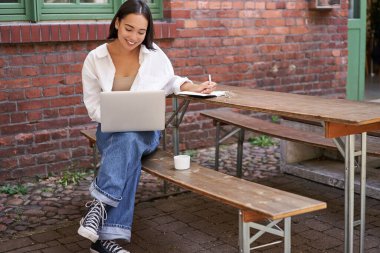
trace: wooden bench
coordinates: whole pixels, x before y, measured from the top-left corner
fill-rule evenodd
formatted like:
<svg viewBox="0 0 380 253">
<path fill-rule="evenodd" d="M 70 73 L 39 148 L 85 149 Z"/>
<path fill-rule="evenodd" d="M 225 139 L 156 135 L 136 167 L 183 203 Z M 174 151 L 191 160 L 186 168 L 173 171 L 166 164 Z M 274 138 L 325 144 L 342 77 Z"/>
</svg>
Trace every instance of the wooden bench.
<svg viewBox="0 0 380 253">
<path fill-rule="evenodd" d="M 218 170 L 219 164 L 219 145 L 227 139 L 237 133 L 239 132 L 237 152 L 237 176 L 242 177 L 242 164 L 243 146 L 245 130 L 278 138 L 285 140 L 306 144 L 326 149 L 337 150 L 337 148 L 333 140 L 326 138 L 320 134 L 312 132 L 308 132 L 293 128 L 288 126 L 277 124 L 262 120 L 249 116 L 227 110 L 211 110 L 200 113 L 204 116 L 213 119 L 214 123 L 216 126 L 215 153 L 215 169 Z M 367 155 L 374 156 L 380 157 L 380 143 L 377 141 L 372 141 L 368 140 L 367 149 Z M 220 133 L 223 126 L 232 126 L 236 127 L 227 132 L 226 136 L 220 137 Z"/>
<path fill-rule="evenodd" d="M 222 203 L 233 207 L 239 209 L 239 248 L 241 253 L 249 253 L 252 249 L 272 245 L 282 241 L 278 241 L 271 243 L 250 248 L 254 242 L 265 233 L 276 235 L 284 238 L 284 253 L 291 253 L 291 217 L 302 214 L 324 209 L 326 208 L 326 203 L 291 193 L 269 187 L 224 174 L 192 163 L 190 169 L 182 171 L 174 170 L 173 156 L 166 152 L 159 150 L 144 158 L 142 162 L 142 169 L 146 172 L 201 195 Z M 96 142 L 96 137 L 93 130 L 85 130 L 81 132 L 89 141 L 92 148 Z M 283 220 L 283 230 L 277 225 Z M 256 232 L 251 237 L 251 228 Z"/>
<path fill-rule="evenodd" d="M 93 169 L 96 170 L 97 166 L 98 159 L 97 155 L 98 155 L 96 144 L 96 129 L 88 129 L 84 130 L 81 130 L 81 134 L 88 139 L 89 143 L 89 147 L 92 149 L 93 161 Z"/>
</svg>

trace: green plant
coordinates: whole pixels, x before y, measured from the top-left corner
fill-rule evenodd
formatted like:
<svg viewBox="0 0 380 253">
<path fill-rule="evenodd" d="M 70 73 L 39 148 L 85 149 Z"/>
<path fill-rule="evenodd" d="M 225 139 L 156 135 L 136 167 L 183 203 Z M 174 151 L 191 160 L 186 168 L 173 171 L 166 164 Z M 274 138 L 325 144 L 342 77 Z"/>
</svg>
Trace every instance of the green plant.
<svg viewBox="0 0 380 253">
<path fill-rule="evenodd" d="M 78 171 L 64 171 L 61 176 L 61 177 L 57 182 L 63 186 L 65 187 L 70 184 L 78 184 L 86 175 L 86 173 Z"/>
<path fill-rule="evenodd" d="M 271 117 L 271 121 L 274 123 L 279 123 L 280 121 L 280 117 L 276 115 L 272 115 Z"/>
<path fill-rule="evenodd" d="M 0 193 L 4 193 L 10 195 L 20 194 L 24 195 L 27 194 L 27 189 L 24 185 L 16 184 L 18 185 L 14 185 L 6 184 L 8 185 L 1 186 L 0 189 Z"/>
<path fill-rule="evenodd" d="M 197 151 L 195 150 L 186 150 L 182 153 L 185 155 L 188 155 L 192 158 L 196 156 L 197 155 Z"/>
<path fill-rule="evenodd" d="M 261 147 L 268 147 L 274 145 L 274 142 L 272 138 L 265 135 L 259 135 L 261 136 L 253 137 L 249 138 L 248 141 L 253 145 L 255 145 Z"/>
</svg>

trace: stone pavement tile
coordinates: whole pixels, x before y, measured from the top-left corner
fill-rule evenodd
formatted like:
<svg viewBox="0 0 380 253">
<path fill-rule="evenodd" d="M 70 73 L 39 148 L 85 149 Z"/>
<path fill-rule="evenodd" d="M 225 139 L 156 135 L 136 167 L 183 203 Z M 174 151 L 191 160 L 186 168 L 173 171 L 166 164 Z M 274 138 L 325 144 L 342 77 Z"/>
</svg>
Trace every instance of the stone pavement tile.
<svg viewBox="0 0 380 253">
<path fill-rule="evenodd" d="M 220 241 L 222 240 L 214 240 L 212 241 L 206 242 L 201 244 L 203 248 L 207 250 L 207 249 L 214 248 L 220 245 L 225 244 L 227 243 Z M 229 244 L 228 242 L 227 244 Z"/>
<path fill-rule="evenodd" d="M 303 222 L 298 219 L 297 220 L 293 219 L 292 221 L 292 225 L 291 230 L 292 230 L 292 234 L 298 234 L 308 230 L 309 228 L 305 226 L 304 226 Z"/>
<path fill-rule="evenodd" d="M 0 252 L 2 253 L 5 252 L 9 252 L 9 251 L 17 249 L 26 247 L 27 246 L 31 246 L 35 244 L 31 239 L 27 237 L 22 237 L 24 238 L 20 238 L 6 241 L 5 242 L 1 242 Z"/>
<path fill-rule="evenodd" d="M 61 244 L 66 244 L 75 243 L 79 241 L 83 240 L 83 237 L 82 237 L 77 234 L 72 234 L 70 235 L 62 236 L 62 234 L 58 240 Z M 75 231 L 75 229 L 71 231 L 71 234 L 74 230 Z"/>
<path fill-rule="evenodd" d="M 153 222 L 159 225 L 167 224 L 173 222 L 177 220 L 173 217 L 169 215 L 163 215 L 165 216 L 160 216 L 152 219 L 152 223 Z"/>
<path fill-rule="evenodd" d="M 56 240 L 52 241 L 46 242 L 46 245 L 50 247 L 54 247 L 60 245 L 60 244 L 58 240 Z"/>
<path fill-rule="evenodd" d="M 71 236 L 73 235 L 73 231 L 77 230 L 79 226 L 79 219 L 78 221 L 69 223 L 64 227 L 63 227 L 56 229 L 56 232 L 64 236 Z"/>
<path fill-rule="evenodd" d="M 210 207 L 214 207 L 216 205 L 204 205 L 204 209 L 192 212 L 199 217 L 207 219 L 216 215 L 219 213 L 220 213 L 220 211 L 216 209 L 210 209 Z"/>
<path fill-rule="evenodd" d="M 342 228 L 334 228 L 324 231 L 325 234 L 335 238 L 338 239 L 342 240 L 342 244 L 343 243 L 344 233 L 344 229 Z"/>
<path fill-rule="evenodd" d="M 77 242 L 77 243 L 81 248 L 89 250 L 87 249 L 89 249 L 91 245 L 91 241 L 90 241 L 87 239 L 83 238 L 82 240 Z M 76 231 L 72 231 L 75 233 L 77 233 L 77 230 L 74 230 Z"/>
<path fill-rule="evenodd" d="M 312 247 L 320 251 L 327 251 L 336 247 L 342 245 L 342 241 L 335 238 L 327 235 L 323 235 L 323 236 L 315 240 L 311 240 L 309 244 Z"/>
<path fill-rule="evenodd" d="M 365 252 L 368 253 L 379 253 L 380 252 L 379 248 L 374 248 L 370 249 L 367 251 Z"/>
<path fill-rule="evenodd" d="M 55 231 L 46 231 L 48 232 L 38 233 L 40 234 L 35 234 L 29 237 L 33 240 L 40 243 L 44 243 L 52 241 L 61 237 L 61 235 Z"/>
<path fill-rule="evenodd" d="M 184 212 L 180 212 L 171 214 L 171 218 L 172 216 L 173 218 L 183 222 L 188 223 L 196 221 L 200 218 L 192 213 L 191 213 L 186 210 L 182 211 Z"/>
<path fill-rule="evenodd" d="M 268 248 L 261 249 L 260 251 L 264 253 L 283 253 L 283 249 L 279 248 L 272 247 L 268 247 Z M 297 251 L 297 253 L 304 253 L 308 251 L 306 251 Z"/>
<path fill-rule="evenodd" d="M 135 218 L 133 225 L 133 231 L 138 231 L 148 229 L 157 226 L 157 223 L 153 222 L 155 221 L 140 219 Z"/>
<path fill-rule="evenodd" d="M 152 227 L 150 228 L 149 228 L 142 230 L 135 231 L 132 235 L 132 240 L 131 238 L 132 243 L 135 243 L 134 238 L 136 233 L 140 238 L 142 238 L 146 243 L 155 244 L 160 244 L 161 242 L 161 238 L 165 236 L 165 233 L 161 231 L 156 230 L 156 229 Z"/>
<path fill-rule="evenodd" d="M 371 235 L 377 236 L 380 235 L 380 227 L 373 227 L 371 228 L 367 230 L 366 229 L 366 234 Z"/>
<path fill-rule="evenodd" d="M 218 253 L 235 253 L 237 252 L 237 248 L 231 246 L 227 244 L 220 244 L 222 245 L 218 245 L 214 247 L 212 247 L 210 248 L 203 252 Z"/>
<path fill-rule="evenodd" d="M 188 227 L 189 226 L 185 223 L 179 221 L 175 221 L 170 223 L 157 226 L 156 229 L 165 233 L 175 231 L 178 229 L 180 229 Z"/>
<path fill-rule="evenodd" d="M 198 231 L 198 230 L 189 226 L 185 226 L 187 227 L 178 228 L 180 229 L 175 230 L 175 234 L 176 233 L 182 236 L 183 235 L 187 233 L 190 233 L 194 231 Z"/>
<path fill-rule="evenodd" d="M 169 201 L 168 203 L 163 203 L 156 206 L 157 209 L 167 213 L 169 212 L 173 212 L 184 209 L 185 208 L 184 206 L 173 201 Z"/>
<path fill-rule="evenodd" d="M 195 196 L 191 194 L 191 197 L 189 197 L 189 194 L 183 194 L 178 196 L 178 204 L 181 204 L 182 206 L 189 207 L 197 207 L 199 211 L 200 210 L 201 210 L 204 205 L 208 203 L 205 199 L 199 196 Z M 188 210 L 187 208 L 186 210 Z M 177 200 L 176 201 L 177 203 Z"/>
<path fill-rule="evenodd" d="M 49 247 L 48 245 L 44 244 L 36 244 L 32 245 L 28 245 L 30 246 L 20 248 L 16 250 L 7 251 L 7 253 L 23 253 L 36 251 L 41 252 L 40 250 L 44 249 L 45 248 Z"/>
<path fill-rule="evenodd" d="M 192 230 L 187 233 L 185 233 L 182 235 L 185 239 L 186 238 L 194 243 L 204 244 L 207 243 L 211 242 L 216 241 L 216 238 L 205 233 L 201 231 L 196 230 Z"/>
<path fill-rule="evenodd" d="M 55 246 L 47 248 L 42 250 L 43 253 L 71 253 L 71 251 L 69 251 L 66 247 L 59 245 L 57 246 Z"/>
<path fill-rule="evenodd" d="M 378 237 L 379 235 L 378 233 L 377 236 L 374 236 L 366 235 L 365 242 L 366 247 L 370 249 L 375 248 L 379 249 L 379 253 L 380 251 L 380 241 Z"/>
<path fill-rule="evenodd" d="M 60 242 L 65 245 L 65 248 L 69 250 L 71 252 L 77 252 L 83 250 L 83 248 L 76 243 L 63 243 L 61 240 Z M 87 250 L 88 252 L 88 249 Z"/>
<path fill-rule="evenodd" d="M 136 207 L 135 210 L 135 214 L 137 218 L 141 216 L 146 217 L 160 216 L 164 214 L 162 211 L 157 209 L 153 207 L 144 208 Z"/>
<path fill-rule="evenodd" d="M 311 228 L 312 229 L 322 232 L 332 228 L 332 225 L 328 224 L 329 223 L 322 222 L 318 220 L 313 219 L 309 219 L 309 220 L 304 221 L 304 225 Z"/>
</svg>

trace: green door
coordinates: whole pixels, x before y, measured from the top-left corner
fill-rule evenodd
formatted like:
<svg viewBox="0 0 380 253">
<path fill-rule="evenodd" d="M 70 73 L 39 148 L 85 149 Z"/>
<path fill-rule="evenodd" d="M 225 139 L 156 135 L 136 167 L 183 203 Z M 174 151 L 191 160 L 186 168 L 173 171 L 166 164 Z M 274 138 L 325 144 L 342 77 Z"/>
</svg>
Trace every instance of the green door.
<svg viewBox="0 0 380 253">
<path fill-rule="evenodd" d="M 364 96 L 365 82 L 365 61 L 366 39 L 366 0 L 349 0 L 349 8 L 348 31 L 348 70 L 347 79 L 346 94 L 348 99 L 355 100 L 362 100 Z"/>
</svg>

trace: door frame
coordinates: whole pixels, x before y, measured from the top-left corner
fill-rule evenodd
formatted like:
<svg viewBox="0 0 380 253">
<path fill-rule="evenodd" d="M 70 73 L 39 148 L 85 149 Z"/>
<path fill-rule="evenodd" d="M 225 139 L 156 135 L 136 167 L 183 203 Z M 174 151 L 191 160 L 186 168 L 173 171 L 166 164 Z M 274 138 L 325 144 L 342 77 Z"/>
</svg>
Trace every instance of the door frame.
<svg viewBox="0 0 380 253">
<path fill-rule="evenodd" d="M 347 76 L 346 89 L 346 98 L 353 100 L 363 100 L 364 96 L 365 86 L 365 71 L 366 49 L 366 30 L 367 8 L 367 1 L 357 0 L 349 0 L 349 2 L 354 2 L 359 3 L 359 18 L 350 18 L 348 15 L 348 34 L 347 38 L 348 58 Z"/>
</svg>

